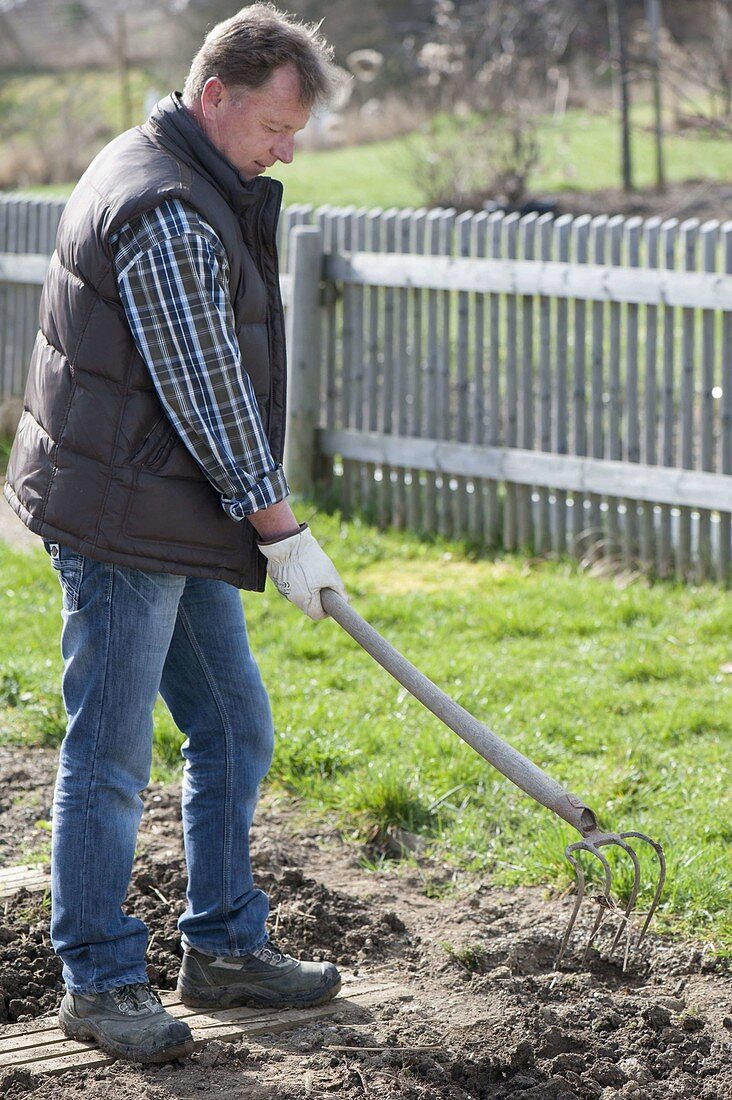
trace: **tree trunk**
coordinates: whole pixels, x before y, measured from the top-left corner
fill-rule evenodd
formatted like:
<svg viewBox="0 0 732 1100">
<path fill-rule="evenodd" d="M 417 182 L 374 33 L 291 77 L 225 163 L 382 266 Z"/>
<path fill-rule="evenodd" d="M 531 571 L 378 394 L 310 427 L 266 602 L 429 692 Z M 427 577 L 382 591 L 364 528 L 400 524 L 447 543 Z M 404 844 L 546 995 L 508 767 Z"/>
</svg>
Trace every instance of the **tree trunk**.
<svg viewBox="0 0 732 1100">
<path fill-rule="evenodd" d="M 608 13 L 612 58 L 615 70 L 619 75 L 619 83 L 621 114 L 622 148 L 622 168 L 623 188 L 626 193 L 634 190 L 633 183 L 630 124 L 630 74 L 625 44 L 623 17 L 624 0 L 608 0 Z"/>
</svg>

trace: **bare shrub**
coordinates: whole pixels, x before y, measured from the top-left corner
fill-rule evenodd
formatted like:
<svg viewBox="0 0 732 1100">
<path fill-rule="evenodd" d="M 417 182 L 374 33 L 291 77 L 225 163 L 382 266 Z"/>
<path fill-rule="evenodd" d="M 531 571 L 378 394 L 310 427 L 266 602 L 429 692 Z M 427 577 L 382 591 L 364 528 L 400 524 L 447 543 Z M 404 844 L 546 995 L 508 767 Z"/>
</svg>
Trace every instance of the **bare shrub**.
<svg viewBox="0 0 732 1100">
<path fill-rule="evenodd" d="M 496 115 L 436 116 L 422 133 L 411 142 L 409 152 L 410 172 L 425 204 L 470 209 L 481 208 L 487 200 L 509 208 L 520 206 L 525 200 L 531 176 L 539 163 L 539 149 L 536 127 L 527 116 L 514 113 L 506 117 Z"/>
</svg>

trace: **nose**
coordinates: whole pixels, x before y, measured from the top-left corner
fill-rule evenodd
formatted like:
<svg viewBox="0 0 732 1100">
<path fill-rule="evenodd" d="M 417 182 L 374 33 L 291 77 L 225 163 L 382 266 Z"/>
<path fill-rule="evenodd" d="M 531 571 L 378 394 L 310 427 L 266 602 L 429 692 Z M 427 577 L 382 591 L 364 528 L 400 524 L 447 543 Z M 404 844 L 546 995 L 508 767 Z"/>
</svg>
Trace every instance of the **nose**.
<svg viewBox="0 0 732 1100">
<path fill-rule="evenodd" d="M 289 165 L 294 159 L 294 135 L 279 135 L 276 143 L 272 151 L 278 160 Z"/>
</svg>

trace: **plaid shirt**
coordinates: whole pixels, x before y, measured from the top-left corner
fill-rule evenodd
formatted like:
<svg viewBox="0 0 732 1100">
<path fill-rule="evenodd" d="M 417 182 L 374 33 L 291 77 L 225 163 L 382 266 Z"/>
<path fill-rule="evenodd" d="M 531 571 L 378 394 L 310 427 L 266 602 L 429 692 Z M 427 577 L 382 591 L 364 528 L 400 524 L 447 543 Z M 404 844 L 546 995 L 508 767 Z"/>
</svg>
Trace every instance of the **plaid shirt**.
<svg viewBox="0 0 732 1100">
<path fill-rule="evenodd" d="M 222 496 L 222 506 L 235 521 L 284 499 L 290 493 L 281 466 L 273 459 L 245 364 L 241 362 L 228 286 L 228 262 L 224 247 L 212 228 L 192 209 L 173 199 L 128 223 L 113 237 L 116 275 L 123 306 L 136 345 L 150 371 L 158 395 L 179 436 Z"/>
</svg>

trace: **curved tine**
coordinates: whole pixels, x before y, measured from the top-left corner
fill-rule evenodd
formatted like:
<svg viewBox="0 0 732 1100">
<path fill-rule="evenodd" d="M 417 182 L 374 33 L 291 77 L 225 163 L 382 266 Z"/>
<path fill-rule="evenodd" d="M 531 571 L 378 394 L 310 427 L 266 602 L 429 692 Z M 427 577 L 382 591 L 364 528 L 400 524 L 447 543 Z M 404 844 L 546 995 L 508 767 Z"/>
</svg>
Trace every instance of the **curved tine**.
<svg viewBox="0 0 732 1100">
<path fill-rule="evenodd" d="M 659 878 L 651 905 L 637 940 L 636 946 L 640 945 L 644 938 L 661 897 L 666 875 L 666 864 L 665 855 L 661 844 L 653 840 L 645 834 L 633 831 L 620 833 L 623 838 L 631 836 L 642 840 L 651 845 L 655 851 L 659 862 Z"/>
<path fill-rule="evenodd" d="M 581 966 L 585 965 L 590 950 L 599 930 L 601 924 L 608 911 L 607 905 L 599 904 L 594 924 L 591 932 L 586 942 L 581 961 Z"/>
<path fill-rule="evenodd" d="M 611 953 L 614 952 L 619 942 L 624 930 L 624 926 L 628 919 L 635 905 L 640 887 L 640 865 L 637 854 L 633 848 L 622 840 L 620 833 L 619 835 L 611 841 L 607 842 L 621 847 L 630 857 L 632 861 L 634 870 L 634 880 L 629 899 L 623 911 L 623 917 L 610 949 Z"/>
<path fill-rule="evenodd" d="M 606 858 L 600 851 L 597 845 L 589 841 L 582 841 L 571 845 L 567 852 L 571 849 L 580 849 L 585 850 L 599 859 L 603 866 L 605 874 L 605 884 L 604 897 L 607 908 L 612 909 L 617 908 L 612 900 L 611 887 L 612 874 L 610 866 Z"/>
<path fill-rule="evenodd" d="M 570 845 L 565 850 L 565 856 L 574 869 L 577 883 L 577 896 L 574 905 L 555 963 L 555 969 L 559 969 L 569 942 L 585 892 L 585 877 L 584 872 L 579 861 L 572 856 L 571 850 L 582 845 Z"/>
<path fill-rule="evenodd" d="M 575 844 L 574 848 L 585 850 L 600 860 L 603 866 L 605 874 L 605 887 L 603 896 L 597 899 L 599 907 L 592 930 L 585 945 L 582 957 L 582 966 L 586 961 L 589 951 L 598 932 L 601 924 L 608 910 L 615 908 L 611 891 L 611 869 L 605 856 L 599 851 L 599 847 L 591 842 L 586 841 Z"/>
</svg>

